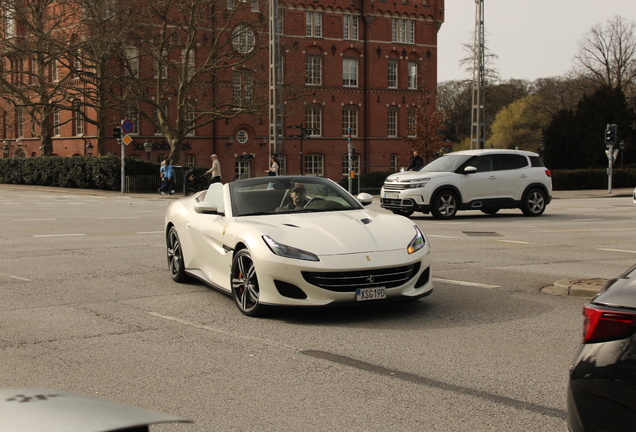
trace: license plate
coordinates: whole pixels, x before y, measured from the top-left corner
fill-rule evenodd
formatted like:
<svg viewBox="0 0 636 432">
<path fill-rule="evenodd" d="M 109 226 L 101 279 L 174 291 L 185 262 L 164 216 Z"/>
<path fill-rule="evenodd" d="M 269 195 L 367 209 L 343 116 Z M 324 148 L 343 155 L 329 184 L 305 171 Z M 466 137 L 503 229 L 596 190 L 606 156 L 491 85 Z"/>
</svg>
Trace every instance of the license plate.
<svg viewBox="0 0 636 432">
<path fill-rule="evenodd" d="M 380 299 L 386 299 L 386 289 L 383 287 L 378 287 L 376 288 L 364 288 L 356 290 L 356 300 L 359 301 L 371 300 Z"/>
<path fill-rule="evenodd" d="M 385 192 L 384 194 L 384 198 L 391 199 L 399 199 L 399 192 Z"/>
</svg>

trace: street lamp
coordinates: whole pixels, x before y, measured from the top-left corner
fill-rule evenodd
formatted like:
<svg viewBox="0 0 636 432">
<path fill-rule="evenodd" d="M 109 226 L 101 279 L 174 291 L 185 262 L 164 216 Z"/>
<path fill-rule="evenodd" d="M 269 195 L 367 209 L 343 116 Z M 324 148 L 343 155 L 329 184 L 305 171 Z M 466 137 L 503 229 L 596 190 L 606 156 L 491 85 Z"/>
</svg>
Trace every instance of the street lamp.
<svg viewBox="0 0 636 432">
<path fill-rule="evenodd" d="M 87 154 L 89 157 L 93 155 L 93 151 L 94 147 L 91 142 L 92 141 L 88 141 L 88 145 L 87 143 L 86 148 Z"/>
<path fill-rule="evenodd" d="M 621 140 L 620 144 L 619 142 L 619 146 L 621 151 L 621 169 L 623 169 L 623 156 L 625 145 L 625 144 L 624 140 Z"/>
<path fill-rule="evenodd" d="M 153 144 L 147 139 L 143 145 L 145 151 L 147 155 L 147 160 L 149 161 L 152 148 Z"/>
</svg>

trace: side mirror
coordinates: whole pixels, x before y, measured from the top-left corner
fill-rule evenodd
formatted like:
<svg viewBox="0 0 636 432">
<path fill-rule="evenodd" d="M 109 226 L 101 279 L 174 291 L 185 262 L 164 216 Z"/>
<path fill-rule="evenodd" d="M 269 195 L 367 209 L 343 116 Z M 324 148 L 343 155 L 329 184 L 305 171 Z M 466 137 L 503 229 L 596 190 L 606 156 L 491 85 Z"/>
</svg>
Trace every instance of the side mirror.
<svg viewBox="0 0 636 432">
<path fill-rule="evenodd" d="M 477 168 L 473 166 L 468 166 L 464 168 L 464 173 L 469 174 L 477 172 Z"/>
<path fill-rule="evenodd" d="M 372 203 L 373 199 L 373 196 L 367 193 L 361 193 L 355 198 L 364 206 L 366 206 Z"/>
<path fill-rule="evenodd" d="M 212 203 L 200 202 L 194 204 L 194 209 L 197 213 L 204 214 L 216 214 L 218 209 L 216 205 Z"/>
</svg>

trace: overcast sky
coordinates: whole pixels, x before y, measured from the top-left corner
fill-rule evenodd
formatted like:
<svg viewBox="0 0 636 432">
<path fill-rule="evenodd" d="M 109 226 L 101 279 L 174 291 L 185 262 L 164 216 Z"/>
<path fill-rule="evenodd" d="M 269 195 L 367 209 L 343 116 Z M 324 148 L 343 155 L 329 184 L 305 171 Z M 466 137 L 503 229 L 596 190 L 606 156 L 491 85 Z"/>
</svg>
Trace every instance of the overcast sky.
<svg viewBox="0 0 636 432">
<path fill-rule="evenodd" d="M 636 23 L 636 0 L 535 0 L 531 1 L 513 0 L 484 0 L 485 26 L 488 50 L 500 58 L 493 63 L 504 81 L 512 78 L 533 80 L 540 78 L 562 75 L 571 69 L 573 56 L 578 52 L 578 42 L 583 39 L 593 26 L 606 23 L 608 19 L 617 15 Z M 472 46 L 476 12 L 475 0 L 445 0 L 445 21 L 438 34 L 438 81 L 469 79 L 473 76 L 458 64 L 466 55 L 461 44 L 469 42 Z"/>
</svg>

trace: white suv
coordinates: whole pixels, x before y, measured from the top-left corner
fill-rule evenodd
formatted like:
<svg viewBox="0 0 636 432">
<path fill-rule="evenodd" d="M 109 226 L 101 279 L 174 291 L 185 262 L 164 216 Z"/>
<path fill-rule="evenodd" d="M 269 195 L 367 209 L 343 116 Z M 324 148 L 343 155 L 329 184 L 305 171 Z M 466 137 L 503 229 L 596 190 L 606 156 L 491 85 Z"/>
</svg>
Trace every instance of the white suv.
<svg viewBox="0 0 636 432">
<path fill-rule="evenodd" d="M 487 214 L 494 214 L 502 208 L 520 208 L 526 216 L 540 216 L 551 201 L 552 183 L 550 171 L 546 169 L 538 154 L 526 151 L 493 149 L 452 152 L 433 160 L 418 171 L 409 171 L 392 174 L 386 179 L 381 191 L 381 206 L 397 214 L 409 216 L 415 211 L 432 214 L 437 219 L 452 219 L 458 210 L 480 210 Z"/>
</svg>

